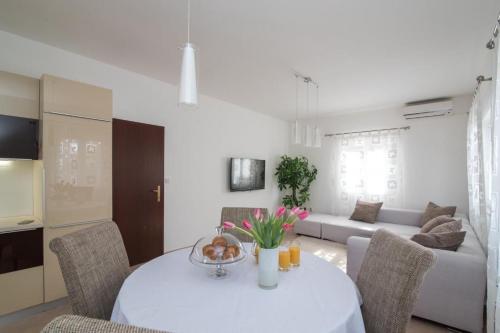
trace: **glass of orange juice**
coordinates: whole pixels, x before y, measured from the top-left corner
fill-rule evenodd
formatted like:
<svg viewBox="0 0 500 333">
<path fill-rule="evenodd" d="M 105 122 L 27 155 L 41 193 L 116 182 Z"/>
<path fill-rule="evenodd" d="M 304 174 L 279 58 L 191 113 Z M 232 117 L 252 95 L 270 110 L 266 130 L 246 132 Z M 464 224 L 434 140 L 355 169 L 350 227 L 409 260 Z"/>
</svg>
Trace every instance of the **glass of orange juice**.
<svg viewBox="0 0 500 333">
<path fill-rule="evenodd" d="M 290 263 L 292 267 L 296 267 L 300 266 L 301 257 L 301 253 L 300 242 L 299 242 L 295 240 L 295 241 L 292 242 L 289 247 L 290 259 Z"/>
<path fill-rule="evenodd" d="M 280 248 L 279 251 L 279 270 L 282 271 L 288 271 L 290 267 L 290 251 L 286 248 Z"/>
<path fill-rule="evenodd" d="M 259 261 L 259 252 L 260 248 L 256 242 L 254 241 L 252 245 L 252 251 L 251 251 L 255 258 L 256 262 L 257 265 Z"/>
</svg>

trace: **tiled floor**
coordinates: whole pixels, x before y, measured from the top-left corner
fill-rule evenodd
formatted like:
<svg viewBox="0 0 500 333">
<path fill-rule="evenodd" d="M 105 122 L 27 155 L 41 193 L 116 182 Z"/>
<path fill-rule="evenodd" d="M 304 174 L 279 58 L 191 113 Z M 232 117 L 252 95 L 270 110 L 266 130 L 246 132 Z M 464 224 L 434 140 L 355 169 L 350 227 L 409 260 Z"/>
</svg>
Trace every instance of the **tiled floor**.
<svg viewBox="0 0 500 333">
<path fill-rule="evenodd" d="M 346 249 L 344 245 L 332 242 L 303 236 L 293 237 L 291 239 L 297 239 L 301 244 L 302 249 L 312 253 L 336 265 L 345 271 L 346 265 Z M 53 318 L 61 314 L 71 313 L 70 305 L 64 304 L 52 309 L 29 316 L 5 326 L 0 326 L 0 333 L 37 333 Z M 413 318 L 407 330 L 407 333 L 429 333 L 456 332 L 450 330 L 443 326 L 417 318 Z"/>
</svg>

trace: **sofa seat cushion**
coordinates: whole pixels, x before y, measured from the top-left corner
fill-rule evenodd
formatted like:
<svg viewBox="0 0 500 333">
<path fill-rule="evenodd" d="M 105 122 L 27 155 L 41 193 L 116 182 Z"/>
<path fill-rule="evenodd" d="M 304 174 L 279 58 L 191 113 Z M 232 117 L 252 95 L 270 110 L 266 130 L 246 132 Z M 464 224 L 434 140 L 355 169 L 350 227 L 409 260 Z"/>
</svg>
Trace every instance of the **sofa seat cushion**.
<svg viewBox="0 0 500 333">
<path fill-rule="evenodd" d="M 310 221 L 310 217 L 318 214 L 313 214 L 303 221 L 298 219 L 294 225 L 294 229 L 293 229 L 296 234 L 298 234 L 319 238 L 321 238 L 322 228 L 321 222 L 315 221 L 314 219 Z"/>
<path fill-rule="evenodd" d="M 377 222 L 373 224 L 369 224 L 364 222 L 349 220 L 349 217 L 343 216 L 336 216 L 325 214 L 311 214 L 304 223 L 312 222 L 321 224 L 321 238 L 331 240 L 345 244 L 350 236 L 371 237 L 375 231 L 381 228 L 384 228 L 406 238 L 410 238 L 414 234 L 419 232 L 420 228 L 415 226 L 382 222 Z"/>
</svg>

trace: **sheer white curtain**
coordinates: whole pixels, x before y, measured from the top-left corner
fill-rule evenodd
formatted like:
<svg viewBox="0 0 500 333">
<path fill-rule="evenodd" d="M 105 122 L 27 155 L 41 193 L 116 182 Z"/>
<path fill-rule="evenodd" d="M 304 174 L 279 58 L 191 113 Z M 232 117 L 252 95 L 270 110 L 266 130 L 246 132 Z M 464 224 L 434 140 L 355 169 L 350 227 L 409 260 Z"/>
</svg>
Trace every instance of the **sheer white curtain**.
<svg viewBox="0 0 500 333">
<path fill-rule="evenodd" d="M 335 191 L 334 200 L 334 212 L 339 215 L 348 215 L 352 213 L 357 199 L 374 202 L 383 201 L 385 207 L 401 207 L 403 203 L 403 155 L 402 144 L 404 131 L 385 131 L 339 136 L 335 137 L 333 146 Z"/>
<path fill-rule="evenodd" d="M 491 137 L 492 133 L 491 112 L 492 107 L 491 90 L 489 83 L 484 83 L 477 89 L 469 115 L 467 134 L 467 159 L 468 181 L 469 205 L 469 216 L 471 224 L 480 240 L 484 250 L 486 249 L 489 229 L 489 216 L 491 173 L 491 160 L 492 142 Z"/>
<path fill-rule="evenodd" d="M 500 160 L 498 136 L 500 135 L 500 54 L 499 46 L 496 47 L 495 68 L 493 78 L 493 85 L 492 96 L 493 110 L 491 116 L 492 131 L 491 136 L 492 144 L 491 167 L 491 186 L 490 190 L 491 196 L 490 203 L 488 246 L 487 291 L 487 330 L 489 333 L 496 332 L 500 332 L 500 295 L 498 292 L 498 286 L 500 278 L 499 273 L 499 248 L 500 244 L 499 217 L 498 213 L 500 194 L 500 176 L 498 170 Z"/>
</svg>

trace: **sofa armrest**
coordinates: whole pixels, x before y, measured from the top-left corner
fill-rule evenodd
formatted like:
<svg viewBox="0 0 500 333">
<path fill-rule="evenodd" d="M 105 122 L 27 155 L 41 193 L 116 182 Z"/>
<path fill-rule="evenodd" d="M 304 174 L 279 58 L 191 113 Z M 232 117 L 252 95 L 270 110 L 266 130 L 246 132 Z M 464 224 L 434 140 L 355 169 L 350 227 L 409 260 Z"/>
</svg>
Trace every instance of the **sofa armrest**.
<svg viewBox="0 0 500 333">
<path fill-rule="evenodd" d="M 438 275 L 442 278 L 444 276 L 452 278 L 451 280 L 466 283 L 470 281 L 486 282 L 486 260 L 485 256 L 467 254 L 453 251 L 434 249 L 433 250 L 437 257 L 436 265 L 427 273 L 432 276 Z M 370 242 L 370 238 L 358 237 L 354 236 L 347 239 L 347 273 L 353 281 L 356 281 L 361 265 Z"/>
<path fill-rule="evenodd" d="M 371 239 L 369 238 L 353 236 L 347 239 L 347 258 L 346 271 L 348 276 L 355 282 L 356 282 L 359 271 Z"/>
<path fill-rule="evenodd" d="M 481 332 L 483 323 L 483 310 L 486 287 L 486 257 L 481 255 L 475 255 L 445 250 L 433 249 L 437 257 L 436 264 L 426 275 L 421 288 L 419 298 L 415 307 L 414 315 L 439 322 L 443 324 L 473 332 Z M 347 273 L 355 283 L 371 239 L 359 237 L 350 237 L 347 241 Z"/>
</svg>

